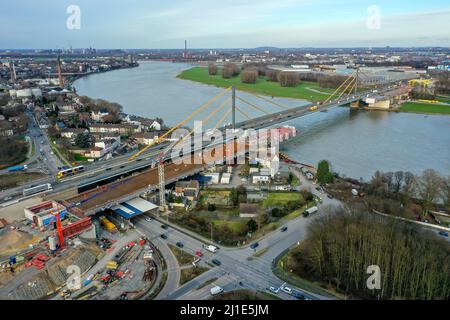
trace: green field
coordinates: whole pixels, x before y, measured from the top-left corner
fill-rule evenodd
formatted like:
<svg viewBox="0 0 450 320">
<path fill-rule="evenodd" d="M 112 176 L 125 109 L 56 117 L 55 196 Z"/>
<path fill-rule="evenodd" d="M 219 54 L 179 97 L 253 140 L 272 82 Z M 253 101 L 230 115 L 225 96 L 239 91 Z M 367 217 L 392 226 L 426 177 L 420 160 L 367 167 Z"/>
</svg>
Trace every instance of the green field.
<svg viewBox="0 0 450 320">
<path fill-rule="evenodd" d="M 286 202 L 291 201 L 303 200 L 303 199 L 300 193 L 296 192 L 271 192 L 270 194 L 269 192 L 267 199 L 265 199 L 262 203 L 262 207 L 264 208 L 276 206 L 281 206 L 285 204 Z"/>
<path fill-rule="evenodd" d="M 268 96 L 284 97 L 289 98 L 303 99 L 311 101 L 324 101 L 335 89 L 329 89 L 321 88 L 318 83 L 301 81 L 299 85 L 295 87 L 282 87 L 276 82 L 267 81 L 265 77 L 259 77 L 256 84 L 251 84 L 241 83 L 240 76 L 237 76 L 230 79 L 222 79 L 220 69 L 217 76 L 210 76 L 208 73 L 208 69 L 204 67 L 194 67 L 184 71 L 177 76 L 179 79 L 190 80 L 220 87 L 227 87 L 234 86 L 238 89 L 244 91 L 261 94 Z"/>
<path fill-rule="evenodd" d="M 399 111 L 404 112 L 420 113 L 431 114 L 450 114 L 450 106 L 448 105 L 430 104 L 424 103 L 406 102 L 400 107 Z"/>
</svg>

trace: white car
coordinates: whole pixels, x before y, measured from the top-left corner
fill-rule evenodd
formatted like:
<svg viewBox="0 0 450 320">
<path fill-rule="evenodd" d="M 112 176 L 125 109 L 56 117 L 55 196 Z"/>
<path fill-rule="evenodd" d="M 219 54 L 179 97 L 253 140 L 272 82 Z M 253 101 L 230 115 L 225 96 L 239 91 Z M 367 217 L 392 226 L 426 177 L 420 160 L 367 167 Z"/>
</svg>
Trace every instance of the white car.
<svg viewBox="0 0 450 320">
<path fill-rule="evenodd" d="M 145 217 L 145 221 L 150 222 L 153 220 L 153 219 L 149 217 Z"/>
<path fill-rule="evenodd" d="M 288 287 L 284 286 L 281 288 L 282 291 L 288 294 L 292 294 L 292 289 Z"/>
<path fill-rule="evenodd" d="M 272 286 L 271 285 L 268 289 L 271 293 L 278 294 L 279 290 L 279 288 L 276 288 Z"/>
</svg>

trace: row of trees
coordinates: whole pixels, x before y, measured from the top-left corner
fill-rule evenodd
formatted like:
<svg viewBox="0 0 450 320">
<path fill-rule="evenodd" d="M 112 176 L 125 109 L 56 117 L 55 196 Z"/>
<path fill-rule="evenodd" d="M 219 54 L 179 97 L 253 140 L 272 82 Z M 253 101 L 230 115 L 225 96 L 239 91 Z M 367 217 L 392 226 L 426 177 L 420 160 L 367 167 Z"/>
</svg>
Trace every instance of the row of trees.
<svg viewBox="0 0 450 320">
<path fill-rule="evenodd" d="M 415 175 L 410 172 L 401 171 L 384 173 L 379 171 L 375 172 L 371 180 L 367 185 L 368 193 L 381 197 L 390 197 L 398 199 L 406 203 L 412 198 L 418 199 L 422 206 L 422 218 L 426 218 L 430 209 L 432 209 L 438 202 L 443 204 L 446 209 L 450 210 L 450 176 L 446 177 L 440 176 L 435 170 L 427 169 L 420 175 Z"/>
<path fill-rule="evenodd" d="M 405 224 L 397 222 L 385 217 L 375 216 L 364 212 L 346 211 L 342 210 L 333 215 L 328 215 L 313 222 L 309 228 L 308 237 L 299 248 L 292 252 L 288 263 L 295 273 L 314 280 L 320 279 L 346 293 L 366 298 L 391 299 L 439 299 L 448 300 L 450 296 L 450 249 L 444 241 L 436 239 L 435 235 Z M 367 282 L 368 276 L 367 272 L 368 266 L 379 266 L 381 273 L 379 289 L 368 289 Z"/>
<path fill-rule="evenodd" d="M 450 94 L 450 72 L 446 71 L 448 72 L 443 72 L 438 74 L 437 77 L 438 80 L 435 85 L 435 91 L 436 93 L 445 94 Z"/>
<path fill-rule="evenodd" d="M 321 183 L 332 183 L 334 178 L 331 169 L 330 163 L 326 160 L 322 160 L 318 163 L 318 167 L 316 177 L 318 182 Z"/>
</svg>

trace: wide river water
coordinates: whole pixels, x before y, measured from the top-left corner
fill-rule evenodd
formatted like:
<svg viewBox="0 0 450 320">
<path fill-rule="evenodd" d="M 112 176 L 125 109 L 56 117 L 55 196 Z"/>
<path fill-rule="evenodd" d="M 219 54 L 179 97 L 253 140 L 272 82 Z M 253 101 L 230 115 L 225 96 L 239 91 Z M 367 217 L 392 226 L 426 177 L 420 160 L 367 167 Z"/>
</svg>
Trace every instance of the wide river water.
<svg viewBox="0 0 450 320">
<path fill-rule="evenodd" d="M 432 168 L 444 175 L 450 175 L 450 116 L 379 112 L 351 111 L 346 108 L 335 108 L 327 112 L 320 112 L 288 121 L 287 124 L 295 126 L 299 131 L 298 136 L 281 145 L 281 150 L 287 152 L 292 158 L 302 162 L 316 165 L 320 159 L 329 159 L 334 170 L 349 177 L 369 179 L 376 170 L 388 171 L 407 170 L 417 174 L 428 168 Z M 191 65 L 166 62 L 143 62 L 138 68 L 118 70 L 110 72 L 91 75 L 78 80 L 73 84 L 79 94 L 120 103 L 124 108 L 124 112 L 142 116 L 163 118 L 166 124 L 172 125 L 187 117 L 193 111 L 224 89 L 178 79 L 176 75 Z M 268 104 L 243 92 L 237 92 L 239 96 L 266 109 Z M 305 104 L 305 100 L 283 99 L 275 98 L 274 101 L 293 107 Z M 241 104 L 241 108 L 247 115 L 257 115 L 252 109 Z M 216 122 L 220 117 L 221 111 L 215 115 Z M 245 116 L 237 115 L 238 120 L 242 120 Z M 275 108 L 272 104 L 271 109 L 275 113 Z M 198 119 L 205 117 L 200 113 Z"/>
</svg>

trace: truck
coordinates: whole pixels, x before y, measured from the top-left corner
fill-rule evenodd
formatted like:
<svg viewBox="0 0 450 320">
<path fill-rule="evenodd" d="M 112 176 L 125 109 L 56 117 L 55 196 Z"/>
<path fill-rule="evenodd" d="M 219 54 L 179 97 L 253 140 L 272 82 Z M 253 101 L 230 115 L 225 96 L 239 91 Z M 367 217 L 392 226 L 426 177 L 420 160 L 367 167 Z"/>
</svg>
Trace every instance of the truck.
<svg viewBox="0 0 450 320">
<path fill-rule="evenodd" d="M 312 206 L 314 207 L 311 207 L 307 209 L 303 212 L 303 216 L 307 217 L 308 216 L 318 211 L 318 208 L 316 206 Z"/>
<path fill-rule="evenodd" d="M 211 296 L 212 295 L 217 295 L 223 292 L 224 291 L 222 287 L 218 286 L 216 286 L 210 289 Z"/>
<path fill-rule="evenodd" d="M 116 233 L 118 231 L 115 225 L 111 222 L 104 216 L 101 216 L 99 219 L 104 228 L 109 231 L 111 233 Z"/>
<path fill-rule="evenodd" d="M 213 253 L 215 253 L 218 249 L 217 247 L 212 245 L 207 245 L 209 246 L 205 246 L 204 248 L 209 251 Z"/>
<path fill-rule="evenodd" d="M 27 170 L 27 165 L 17 165 L 19 166 L 14 166 L 7 168 L 7 171 L 10 172 L 14 172 Z"/>
</svg>

